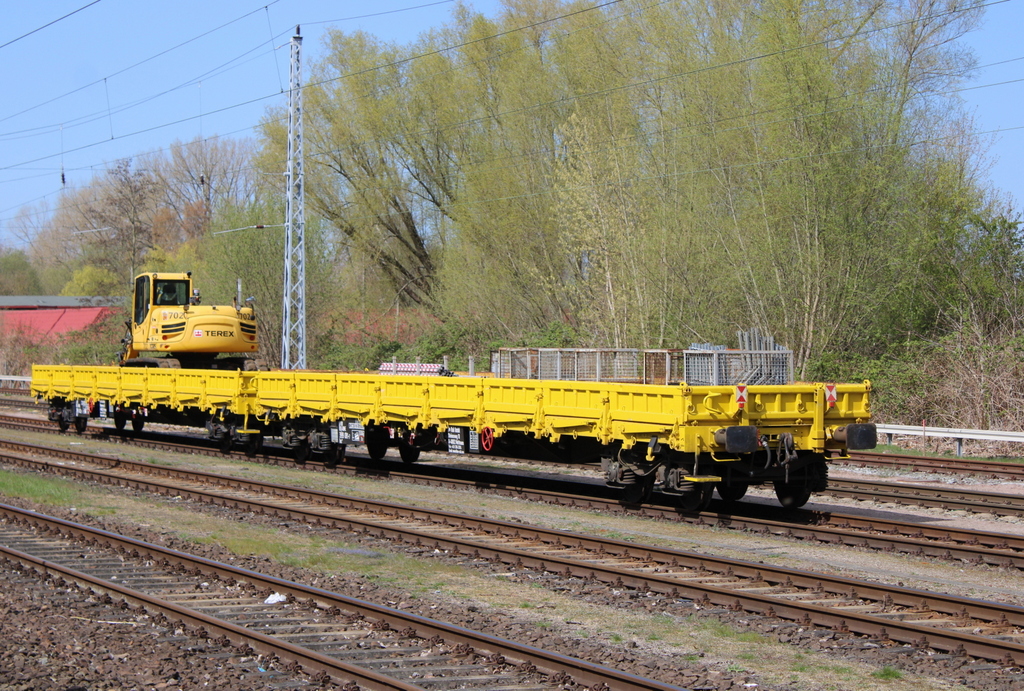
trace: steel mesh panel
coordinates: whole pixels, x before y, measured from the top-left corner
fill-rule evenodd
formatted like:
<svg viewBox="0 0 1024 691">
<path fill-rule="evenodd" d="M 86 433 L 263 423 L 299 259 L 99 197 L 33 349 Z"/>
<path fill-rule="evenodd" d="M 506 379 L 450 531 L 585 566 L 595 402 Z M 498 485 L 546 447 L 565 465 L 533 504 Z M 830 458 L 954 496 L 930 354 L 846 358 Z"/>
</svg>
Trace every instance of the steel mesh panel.
<svg viewBox="0 0 1024 691">
<path fill-rule="evenodd" d="M 638 383 L 642 381 L 640 352 L 636 350 L 605 350 L 600 352 L 601 372 L 600 380 L 605 381 L 630 383 L 634 382 Z"/>
<path fill-rule="evenodd" d="M 792 351 L 779 349 L 758 351 L 744 350 L 727 350 L 720 346 L 708 347 L 701 344 L 694 349 L 680 350 L 514 348 L 502 349 L 492 355 L 492 362 L 496 362 L 495 376 L 514 378 L 660 384 L 676 384 L 684 381 L 692 385 L 773 384 L 789 384 L 792 380 Z"/>
</svg>

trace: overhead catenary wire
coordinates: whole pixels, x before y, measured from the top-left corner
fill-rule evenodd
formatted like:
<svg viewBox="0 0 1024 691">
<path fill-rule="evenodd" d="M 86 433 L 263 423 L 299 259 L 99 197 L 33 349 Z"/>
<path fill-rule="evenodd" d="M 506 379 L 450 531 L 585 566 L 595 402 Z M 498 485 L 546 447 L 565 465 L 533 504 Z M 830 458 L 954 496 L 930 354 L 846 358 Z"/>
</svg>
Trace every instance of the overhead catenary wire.
<svg viewBox="0 0 1024 691">
<path fill-rule="evenodd" d="M 167 50 L 150 57 L 131 66 L 108 75 L 108 77 L 116 76 L 169 52 L 177 48 L 187 44 L 253 14 L 253 11 L 237 19 L 222 25 Z M 399 9 L 381 12 L 364 14 L 336 20 L 328 20 L 332 22 L 366 18 L 392 14 L 397 12 L 408 11 L 452 2 L 455 0 L 440 0 L 439 2 L 427 3 Z M 149 132 L 165 127 L 176 125 L 188 121 L 197 119 L 199 116 L 182 118 L 114 137 L 110 139 L 119 139 Z M 213 114 L 225 112 L 275 97 L 280 94 L 269 94 L 263 96 L 233 104 L 213 111 L 210 111 L 206 114 Z M 77 92 L 83 89 L 105 81 L 107 77 L 90 83 L 84 86 L 33 107 L 0 119 L 1 122 L 63 97 Z M 18 163 L 0 167 L 0 170 L 6 170 L 14 168 L 19 168 L 25 165 L 54 157 L 49 155 Z M 73 149 L 68 150 L 69 153 L 79 151 L 99 145 L 107 143 L 107 140 L 87 144 Z M 181 88 L 195 83 L 198 78 L 194 78 L 175 88 Z M 290 29 L 272 37 L 273 41 L 290 33 Z M 621 2 L 623 0 L 609 0 L 605 5 Z M 109 106 L 109 95 L 108 98 L 108 111 L 103 114 L 109 116 L 112 112 Z M 307 22 L 307 24 L 316 24 L 329 23 L 328 22 Z M 175 89 L 169 89 L 156 95 L 159 96 Z M 46 127 L 53 129 L 57 125 L 50 125 Z M 274 0 L 269 4 L 273 4 L 281 0 Z M 228 64 L 238 58 L 235 58 L 224 64 Z M 20 131 L 8 134 L 18 134 L 24 131 Z M 0 134 L 0 139 L 7 135 Z M 95 116 L 101 115 L 98 112 Z"/>
<path fill-rule="evenodd" d="M 98 84 L 102 81 L 120 75 L 240 21 L 261 10 L 266 11 L 268 24 L 271 35 L 269 41 L 272 51 L 277 50 L 273 42 L 291 33 L 291 28 L 274 35 L 269 16 L 269 7 L 281 0 L 273 0 L 268 4 L 176 45 L 106 76 L 14 114 L 0 118 L 0 123 Z M 451 4 L 456 0 L 438 0 L 440 1 L 391 10 L 315 22 L 307 22 L 308 25 L 315 25 L 357 20 L 394 14 L 444 4 Z M 263 46 L 268 42 L 261 42 L 260 46 L 246 51 L 218 67 L 212 69 L 177 86 L 158 93 L 154 97 L 162 96 L 172 91 L 192 85 L 198 80 L 211 76 L 218 70 Z M 38 126 L 18 132 L 0 133 L 0 140 L 19 134 L 45 129 L 52 129 L 54 124 Z M 280 93 L 284 91 L 280 75 L 280 67 L 276 62 Z M 132 107 L 150 99 L 142 99 L 124 107 Z M 98 114 L 95 113 L 82 118 L 92 118 Z"/>
<path fill-rule="evenodd" d="M 709 66 L 695 70 L 657 77 L 653 79 L 562 98 L 555 101 L 535 104 L 449 125 L 448 128 L 474 124 L 483 120 L 516 114 L 556 103 L 562 103 L 621 90 L 649 85 L 667 80 L 764 58 L 853 37 L 854 35 L 835 37 L 788 48 L 782 50 Z M 307 84 L 304 88 L 317 86 L 347 78 L 369 71 L 397 66 L 410 61 L 524 30 L 593 10 L 620 3 L 623 0 L 610 0 L 604 3 L 485 37 L 431 51 L 318 82 Z M 146 133 L 197 119 L 199 116 L 182 118 L 110 138 L 120 139 Z M 222 113 L 275 97 L 279 94 L 269 94 L 218 109 L 208 114 Z M 953 10 L 870 30 L 869 33 L 897 27 L 950 13 L 966 11 L 974 7 Z M 1 167 L 0 170 L 7 170 L 53 158 L 53 154 Z M 76 152 L 107 143 L 106 140 L 83 145 L 68 152 Z M 426 130 L 401 132 L 405 137 L 426 134 Z M 994 0 L 991 4 L 999 4 L 1010 0 Z"/>
<path fill-rule="evenodd" d="M 183 119 L 174 121 L 174 122 L 148 128 L 131 133 L 127 133 L 119 136 L 119 138 L 124 137 L 131 136 L 156 129 L 161 127 L 179 123 L 193 118 L 185 118 Z M 545 105 L 551 105 L 551 103 L 547 103 L 545 104 L 534 104 L 521 109 L 506 111 L 498 115 L 502 116 L 506 115 L 515 114 L 534 108 L 541 107 Z M 573 99 L 602 94 L 602 93 L 606 93 L 610 90 L 603 90 L 582 94 L 575 95 L 571 97 Z M 647 83 L 651 83 L 655 81 L 669 79 L 675 77 L 683 76 L 684 72 L 679 74 L 671 75 L 665 75 L 649 81 L 640 83 L 641 84 Z M 228 110 L 235 107 L 239 107 L 257 101 L 262 100 L 270 96 L 256 99 L 232 106 L 227 107 L 221 110 Z M 1020 128 L 1008 127 L 977 134 L 985 134 L 995 132 L 1012 131 Z M 635 88 L 640 84 L 634 83 L 629 85 L 620 85 L 612 88 L 614 89 Z M 451 125 L 451 127 L 469 124 L 479 121 L 479 119 L 474 119 Z M 767 57 L 767 55 L 760 55 L 746 58 L 743 60 L 749 60 L 758 59 L 763 57 Z M 415 136 L 416 132 L 409 131 L 404 133 L 407 136 Z M 713 68 L 724 66 L 724 64 L 711 66 L 703 69 L 715 69 Z M 49 157 L 41 157 L 29 162 L 44 160 Z M 965 91 L 966 89 L 983 88 L 978 86 L 974 86 L 970 87 L 964 87 Z M 456 46 L 449 46 L 440 50 L 450 50 Z M 398 62 L 404 62 L 419 56 L 415 56 Z M 1000 84 L 1012 83 L 1014 81 L 1020 81 L 1018 80 L 1012 80 L 1008 82 L 1001 82 Z M 349 75 L 343 75 L 341 76 L 334 79 L 342 79 Z M 795 50 L 801 46 L 790 48 L 785 50 Z M 89 145 L 72 150 L 80 150 L 89 146 Z M 615 3 L 605 3 L 601 6 L 609 5 Z M 835 38 L 829 39 L 831 41 L 840 39 Z M 999 2 L 1003 2 L 1006 0 L 999 0 Z M 810 45 L 817 45 L 817 43 L 813 44 L 807 44 Z M 911 22 L 916 20 L 907 20 Z M 510 32 L 501 32 L 504 34 Z M 997 3 L 988 3 L 991 4 L 999 4 Z M 7 168 L 14 167 L 16 166 L 10 166 Z M 397 63 L 389 63 L 393 65 Z M 736 63 L 728 63 L 732 65 Z M 486 40 L 484 39 L 476 39 L 479 40 Z M 100 144 L 98 142 L 94 145 Z"/>
<path fill-rule="evenodd" d="M 117 71 L 72 90 L 4 117 L 0 117 L 0 123 L 36 109 L 43 106 L 79 92 L 92 86 L 98 85 L 103 80 L 123 74 L 138 67 L 233 24 L 244 19 L 282 0 L 272 0 L 255 10 L 244 14 L 239 17 L 193 37 Z"/>
<path fill-rule="evenodd" d="M 733 115 L 726 118 L 721 118 L 716 120 L 698 123 L 686 127 L 702 126 L 718 124 L 731 120 L 742 119 L 748 118 L 755 115 L 768 113 L 773 111 L 759 111 L 759 113 L 742 113 L 737 115 Z M 998 86 L 1014 83 L 1018 83 L 1024 81 L 1024 77 L 1023 79 L 1011 80 L 982 85 L 975 85 L 947 91 L 942 94 L 949 94 L 961 91 Z M 503 160 L 509 160 L 513 158 L 529 157 L 552 152 L 545 150 L 540 150 L 538 151 L 523 152 L 512 156 L 508 156 L 495 159 L 488 159 L 481 161 L 476 162 L 478 163 L 488 163 Z M 986 135 L 1019 130 L 1024 128 L 1024 126 L 1014 127 L 1016 126 L 1011 126 L 983 131 L 975 132 L 974 135 Z M 244 128 L 225 135 L 220 135 L 204 139 L 202 141 L 207 141 L 249 130 L 249 128 Z M 144 156 L 162 152 L 166 150 L 166 148 L 161 148 L 140 154 Z M 613 143 L 627 138 L 619 138 L 598 142 L 599 144 L 604 143 Z M 800 116 L 801 117 L 811 117 L 823 115 L 828 113 L 819 112 Z M 771 122 L 762 122 L 747 126 L 747 127 L 758 126 L 763 126 L 769 124 L 774 124 Z M 42 196 L 28 202 L 23 203 L 18 206 L 33 202 L 50 195 L 42 195 Z M 0 211 L 0 213 L 4 213 L 18 207 L 14 206 Z M 660 130 L 647 134 L 664 134 L 666 130 Z M 313 157 L 326 155 L 324 152 L 313 155 L 315 156 Z M 489 169 L 484 169 L 488 171 L 500 170 L 500 168 L 496 169 L 493 168 Z M 927 141 L 937 141 L 943 138 L 933 139 Z M 39 176 L 32 176 L 35 177 L 41 177 L 45 175 L 41 175 Z M 775 124 L 782 121 L 774 121 Z M 0 220 L 11 220 L 0 218 Z M 681 127 L 679 128 L 672 128 L 675 129 L 682 129 Z M 254 170 L 256 169 L 249 168 L 249 170 Z M 799 106 L 790 106 L 794 108 Z M 837 111 L 828 111 L 832 113 Z M 1021 59 L 1023 58 L 1017 58 L 1014 60 Z M 992 63 L 996 65 L 1000 63 Z M 4 184 L 1 181 L 0 184 Z"/>
<path fill-rule="evenodd" d="M 938 95 L 945 95 L 956 92 L 969 90 L 973 89 L 984 88 L 988 86 L 993 86 L 1009 84 L 1024 80 L 1010 80 L 993 84 L 983 85 L 977 85 L 948 91 Z M 1024 58 L 1013 58 L 1015 59 L 1001 61 L 987 65 L 979 66 L 979 69 L 1015 61 L 1024 59 Z M 583 98 L 594 95 L 598 95 L 605 92 L 588 92 L 590 93 L 578 94 L 573 98 Z M 166 147 L 160 148 L 139 154 L 143 156 L 158 152 L 165 151 Z M 196 78 L 194 78 L 174 88 L 180 88 L 187 85 L 196 83 Z M 487 37 L 483 39 L 474 39 L 477 40 L 486 40 L 486 38 L 492 38 L 496 36 L 507 35 L 511 31 L 507 31 Z M 473 42 L 473 41 L 448 47 L 442 50 L 449 50 L 455 47 L 461 47 Z M 360 73 L 377 69 L 379 69 L 383 66 L 378 65 L 361 71 Z M 435 54 L 435 52 L 425 53 L 417 56 L 413 56 L 413 59 L 430 55 Z M 535 27 L 544 22 L 539 22 L 520 28 L 530 28 Z M 404 61 L 397 61 L 393 63 L 388 63 L 384 66 L 392 66 L 398 64 Z M 334 79 L 338 79 L 352 76 L 356 73 L 350 73 Z M 158 96 L 167 93 L 174 89 L 168 89 L 156 95 Z M 207 76 L 213 73 L 217 68 L 214 70 L 208 71 L 202 76 Z M 168 123 L 168 125 L 180 124 L 181 120 Z M 721 120 L 714 121 L 710 121 L 706 124 L 714 124 L 723 121 Z M 248 128 L 244 128 L 231 133 L 232 134 L 247 130 Z M 465 124 L 472 121 L 465 121 L 462 123 L 454 123 L 455 126 L 462 124 Z M 563 18 L 570 15 L 561 15 L 553 19 Z M 617 88 L 627 88 L 632 85 L 623 85 Z M 663 1 L 650 6 L 657 6 L 655 5 L 665 4 Z M 415 9 L 424 6 L 422 5 L 411 8 L 405 8 L 408 9 Z M 352 17 L 357 18 L 368 16 L 376 16 L 374 15 L 360 15 L 360 17 Z M 667 79 L 672 77 L 673 75 L 662 77 L 662 79 Z M 734 118 L 739 117 L 743 117 L 746 115 L 739 115 L 730 117 Z M 239 104 L 240 105 L 248 105 L 252 101 Z M 718 66 L 711 66 L 705 69 L 712 69 Z M 416 133 L 405 132 L 403 134 L 407 135 Z M 619 18 L 620 17 L 612 17 L 609 21 Z M 503 115 L 508 113 L 508 111 L 504 112 L 497 115 Z M 327 23 L 325 22 L 312 22 L 312 24 L 321 23 Z M 444 73 L 439 73 L 432 76 L 438 76 Z M 388 12 L 384 12 L 376 14 L 388 14 Z M 242 54 L 245 54 L 253 51 L 249 50 Z M 443 0 L 443 2 L 449 2 L 452 0 Z M 287 31 L 281 33 L 281 35 L 288 33 Z M 1004 2 L 1007 0 L 999 0 L 999 2 Z M 390 12 L 402 11 L 400 10 L 395 10 Z M 441 3 L 429 3 L 432 4 L 443 4 Z M 120 112 L 120 110 L 116 110 L 113 112 Z M 223 64 L 230 64 L 231 61 Z M 447 70 L 444 72 L 449 72 L 452 70 Z M 460 69 L 465 67 L 463 64 Z M 613 3 L 604 3 L 608 5 Z M 536 104 L 540 106 L 545 104 Z M 91 168 L 96 166 L 87 166 Z M 919 20 L 910 20 L 913 21 L 921 21 Z M 999 4 L 998 3 L 989 3 L 992 4 Z M 554 21 L 553 20 L 544 20 L 547 21 Z M 337 22 L 341 20 L 333 20 Z M 751 60 L 755 58 L 747 58 Z M 882 27 L 885 28 L 892 28 L 890 27 Z M 600 7 L 599 5 L 594 7 Z M 806 45 L 812 45 L 811 43 Z"/>
<path fill-rule="evenodd" d="M 8 41 L 4 44 L 0 44 L 0 49 L 5 48 L 17 42 L 72 16 L 100 2 L 100 0 L 93 0 L 93 1 L 50 22 Z"/>
</svg>

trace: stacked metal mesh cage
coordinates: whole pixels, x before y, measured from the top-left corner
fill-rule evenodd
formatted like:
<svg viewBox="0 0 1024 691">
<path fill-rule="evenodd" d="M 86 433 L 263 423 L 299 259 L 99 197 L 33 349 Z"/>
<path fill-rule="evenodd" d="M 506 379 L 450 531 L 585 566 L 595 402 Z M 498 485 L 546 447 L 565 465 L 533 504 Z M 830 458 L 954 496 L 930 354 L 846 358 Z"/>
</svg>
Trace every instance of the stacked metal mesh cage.
<svg viewBox="0 0 1024 691">
<path fill-rule="evenodd" d="M 497 377 L 511 378 L 589 381 L 632 382 L 642 381 L 643 371 L 642 351 L 634 349 L 567 349 L 545 348 L 504 348 L 492 353 L 492 370 Z"/>
<path fill-rule="evenodd" d="M 691 385 L 774 384 L 792 383 L 792 351 L 784 349 L 758 350 L 729 350 L 718 346 L 711 348 L 641 350 L 631 349 L 503 348 L 491 353 L 492 371 L 495 377 L 509 378 L 590 381 L 657 384 L 676 384 L 684 381 Z"/>
</svg>

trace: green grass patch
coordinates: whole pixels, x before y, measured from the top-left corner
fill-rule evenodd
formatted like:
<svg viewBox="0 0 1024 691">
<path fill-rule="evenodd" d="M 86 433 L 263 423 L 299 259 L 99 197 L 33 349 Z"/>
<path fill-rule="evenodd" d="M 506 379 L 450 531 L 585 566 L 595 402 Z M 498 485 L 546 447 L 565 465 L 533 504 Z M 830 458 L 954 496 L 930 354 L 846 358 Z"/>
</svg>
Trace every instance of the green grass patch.
<svg viewBox="0 0 1024 691">
<path fill-rule="evenodd" d="M 207 519 L 195 519 L 196 524 L 184 528 L 189 537 L 182 536 L 202 543 L 219 544 L 235 554 L 266 557 L 283 564 L 330 574 L 347 573 L 371 578 L 384 585 L 400 586 L 411 592 L 433 591 L 443 587 L 453 567 L 437 563 L 424 562 L 402 554 L 380 551 L 341 541 L 327 540 L 314 536 L 302 538 L 286 532 L 227 522 L 217 523 L 210 531 L 204 531 L 201 524 Z"/>
<path fill-rule="evenodd" d="M 905 448 L 894 445 L 880 444 L 872 451 L 876 453 L 908 456 L 954 458 L 959 458 L 963 460 L 983 462 L 1003 462 L 1019 464 L 1024 464 L 1024 458 L 1016 457 L 957 456 L 953 450 L 943 451 L 937 451 L 925 449 Z M 949 438 L 933 438 L 928 439 L 936 439 L 949 441 Z"/>
<path fill-rule="evenodd" d="M 903 674 L 901 671 L 890 666 L 886 666 L 881 669 L 871 673 L 871 676 L 883 680 L 897 680 L 903 678 Z"/>
<path fill-rule="evenodd" d="M 771 640 L 756 632 L 740 631 L 729 625 L 720 621 L 711 619 L 696 619 L 694 616 L 689 618 L 698 628 L 715 636 L 743 643 L 769 643 Z"/>
<path fill-rule="evenodd" d="M 34 474 L 24 474 L 7 471 L 0 471 L 0 494 L 26 499 L 47 505 L 62 506 L 74 506 L 83 502 L 87 493 L 81 486 L 75 483 L 58 478 L 47 477 Z"/>
</svg>

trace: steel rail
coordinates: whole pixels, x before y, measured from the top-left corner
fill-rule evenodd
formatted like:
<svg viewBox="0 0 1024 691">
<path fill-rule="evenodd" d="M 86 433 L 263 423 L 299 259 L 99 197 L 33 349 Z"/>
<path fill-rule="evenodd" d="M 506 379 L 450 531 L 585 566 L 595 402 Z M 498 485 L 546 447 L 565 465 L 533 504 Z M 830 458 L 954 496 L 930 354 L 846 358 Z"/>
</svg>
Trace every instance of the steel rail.
<svg viewBox="0 0 1024 691">
<path fill-rule="evenodd" d="M 385 475 L 408 482 L 478 491 L 489 491 L 502 496 L 543 501 L 569 507 L 617 513 L 629 512 L 636 515 L 744 531 L 763 533 L 789 539 L 809 540 L 860 548 L 901 552 L 909 555 L 1012 568 L 1024 568 L 1024 537 L 992 532 L 933 527 L 919 524 L 830 512 L 786 511 L 782 519 L 765 517 L 779 515 L 778 507 L 765 507 L 750 503 L 732 504 L 730 513 L 711 511 L 696 514 L 681 512 L 671 506 L 624 506 L 619 500 L 585 496 L 575 493 L 511 488 L 500 479 L 484 480 L 494 474 L 478 475 L 466 480 L 450 478 L 439 480 L 402 470 L 388 472 L 368 471 L 364 473 L 374 477 Z M 100 457 L 73 451 L 4 440 L 0 440 L 0 448 L 62 458 L 73 462 L 96 463 Z M 165 467 L 119 459 L 106 459 L 106 463 L 148 474 L 167 472 Z M 219 483 L 230 482 L 225 476 L 192 470 L 191 475 L 204 481 Z M 594 485 L 576 484 L 576 493 L 594 489 Z M 346 467 L 336 472 L 361 473 L 357 468 Z M 327 501 L 330 496 L 325 494 L 319 501 Z M 9 456 L 11 462 L 17 462 L 17 456 Z M 430 466 L 420 466 L 422 473 Z"/>
<path fill-rule="evenodd" d="M 787 512 L 783 520 L 761 517 L 767 514 L 777 516 L 780 512 L 775 507 L 765 510 L 749 502 L 733 503 L 727 513 L 712 511 L 696 514 L 681 512 L 672 505 L 672 498 L 653 497 L 649 505 L 627 505 L 600 485 L 547 479 L 538 484 L 561 487 L 561 492 L 525 486 L 528 479 L 519 476 L 509 483 L 509 477 L 487 472 L 456 470 L 421 464 L 411 473 L 407 465 L 383 461 L 376 469 L 347 465 L 337 467 L 334 472 L 388 478 L 432 486 L 454 487 L 590 510 L 621 512 L 700 524 L 714 522 L 718 527 L 768 533 L 782 538 L 812 540 L 860 548 L 902 552 L 910 555 L 1013 568 L 1024 568 L 1021 539 L 1008 534 L 938 528 L 881 519 L 865 519 L 848 514 L 813 512 Z M 989 494 L 955 488 L 942 494 L 933 487 L 905 486 L 867 481 L 848 481 L 832 479 L 832 494 L 858 499 L 883 500 L 898 504 L 919 505 L 1016 515 L 1013 503 L 1020 501 L 1012 495 L 996 495 L 994 507 Z M 141 447 L 223 457 L 224 453 L 213 445 L 195 446 L 172 443 L 158 439 L 133 440 Z M 268 451 L 260 460 L 282 466 L 301 467 L 291 460 L 270 456 Z M 61 453 L 64 458 L 75 459 L 74 453 L 39 446 L 41 453 Z M 19 427 L 23 421 L 36 429 L 36 421 L 8 417 Z M 15 449 L 28 447 L 0 440 L 0 445 Z M 233 452 L 230 457 L 251 460 L 240 452 Z M 42 422 L 41 429 L 53 429 L 53 423 Z M 322 466 L 311 464 L 307 468 L 322 470 Z M 431 478 L 439 473 L 444 479 Z"/>
<path fill-rule="evenodd" d="M 833 457 L 830 463 L 869 467 L 886 467 L 912 472 L 934 472 L 955 473 L 1011 479 L 1024 479 L 1024 463 L 989 461 L 970 459 L 854 451 L 847 457 Z M 119 440 L 141 445 L 173 445 L 173 442 L 157 439 L 160 435 L 133 432 L 122 435 L 109 427 L 91 425 L 87 432 L 96 436 L 116 435 Z M 52 431 L 56 429 L 55 423 L 0 414 L 0 427 L 17 428 L 28 428 L 40 431 Z M 213 442 L 196 447 L 206 449 L 210 455 L 244 456 L 242 452 L 236 451 L 226 454 Z M 258 457 L 267 460 L 275 457 L 268 446 Z M 577 468 L 587 464 L 554 464 L 544 463 L 545 466 L 570 467 Z M 190 443 L 193 447 L 204 440 L 195 438 Z M 287 450 L 281 449 L 282 453 L 287 455 Z M 356 454 L 357 459 L 363 454 Z"/>
<path fill-rule="evenodd" d="M 955 473 L 1011 479 L 1024 479 L 1024 463 L 1009 461 L 998 461 L 964 458 L 955 458 L 855 451 L 850 453 L 848 458 L 832 458 L 832 463 L 841 463 L 858 466 L 895 468 L 913 472 L 932 472 Z"/>
<path fill-rule="evenodd" d="M 882 609 L 901 608 L 940 614 L 948 620 L 968 617 L 1002 627 L 1024 628 L 1024 608 L 900 587 L 878 585 L 871 582 L 683 551 L 643 546 L 629 542 L 588 537 L 569 532 L 329 494 L 340 506 L 327 508 L 322 502 L 326 493 L 228 477 L 231 490 L 247 489 L 288 498 L 278 502 L 96 471 L 50 464 L 52 468 L 66 474 L 109 478 L 112 483 L 169 494 L 271 516 L 282 517 L 328 527 L 337 527 L 378 538 L 405 542 L 432 549 L 546 571 L 690 599 L 711 606 L 723 606 L 871 636 L 889 637 L 916 646 L 928 646 L 994 660 L 1024 660 L 1024 644 L 900 620 L 895 616 L 857 612 L 860 605 L 835 607 L 752 591 L 776 588 L 802 588 L 816 600 L 841 598 L 856 602 L 866 600 L 881 604 Z M 640 562 L 633 568 L 599 563 L 592 558 L 571 558 L 560 555 L 567 545 L 599 554 Z M 733 588 L 698 581 L 744 578 L 751 584 Z M 696 571 L 696 580 L 677 577 L 668 572 L 681 568 Z M 523 539 L 553 547 L 534 550 L 522 549 Z M 490 536 L 509 535 L 514 546 L 495 544 Z M 464 531 L 474 531 L 482 535 L 465 537 Z M 159 467 L 162 476 L 172 472 L 167 467 Z M 298 501 L 314 501 L 314 506 L 302 506 Z M 177 471 L 196 479 L 196 472 Z"/>
<path fill-rule="evenodd" d="M 993 513 L 1004 516 L 1024 516 L 1024 496 L 979 492 L 959 488 L 949 489 L 940 487 L 866 480 L 830 479 L 828 488 L 822 494 L 862 500 L 870 499 L 900 504 L 904 503 L 928 507 L 964 510 L 976 513 Z M 187 445 L 149 438 L 138 439 L 126 434 L 116 438 L 142 447 L 214 456 L 253 460 L 239 450 L 226 454 L 213 444 L 196 438 Z M 362 474 L 376 474 L 408 478 L 429 473 L 422 464 L 418 473 L 411 473 L 406 466 L 380 461 L 373 469 L 349 465 L 339 465 L 335 471 Z M 0 416 L 0 426 L 54 429 L 53 423 L 46 422 L 41 424 L 22 418 Z M 521 477 L 511 484 L 506 475 L 502 480 L 484 480 L 498 487 L 514 487 L 513 492 L 527 491 L 536 496 L 542 496 L 546 491 L 517 484 L 524 481 Z M 304 466 L 286 458 L 275 456 L 270 448 L 266 448 L 257 459 L 272 464 L 295 467 Z M 579 484 L 574 491 L 567 482 L 565 492 L 545 493 L 558 504 L 564 501 L 556 495 L 577 495 L 567 501 L 571 504 L 579 501 Z M 599 503 L 624 503 L 611 493 L 593 497 Z M 362 455 L 356 455 L 349 460 L 358 463 L 366 460 Z M 100 428 L 98 434 L 105 435 L 113 431 L 108 428 Z M 311 463 L 310 468 L 320 468 Z M 549 486 L 553 483 L 544 481 Z"/>
<path fill-rule="evenodd" d="M 603 685 L 624 691 L 679 691 L 679 687 L 501 638 L 322 589 L 293 582 L 162 547 L 110 532 L 6 505 L 0 503 L 0 515 L 16 516 L 19 521 L 86 540 L 101 542 L 139 554 L 144 558 L 189 569 L 196 569 L 224 580 L 231 579 L 315 604 L 324 610 L 334 607 L 384 622 L 396 630 L 414 629 L 418 638 L 428 639 L 439 636 L 449 642 L 466 644 L 474 650 L 519 660 L 546 671 L 552 678 L 563 678 L 566 673 L 578 684 Z M 246 642 L 258 649 L 295 659 L 304 666 L 336 676 L 351 675 L 371 688 L 420 691 L 422 687 L 409 684 L 230 623 L 135 590 L 64 567 L 54 562 L 26 555 L 32 562 L 49 571 L 67 573 L 74 580 L 144 605 L 148 604 L 192 625 L 215 631 L 234 641 Z M 24 553 L 1 546 L 0 550 L 21 560 Z"/>
<path fill-rule="evenodd" d="M 894 483 L 861 479 L 830 479 L 828 487 L 822 494 L 857 499 L 870 498 L 874 501 L 967 511 L 975 513 L 990 513 L 1002 516 L 1024 516 L 1024 495 L 1018 495 L 969 490 L 958 486 L 949 487 L 911 483 Z"/>
<path fill-rule="evenodd" d="M 162 599 L 83 572 L 0 545 L 0 553 L 10 560 L 34 567 L 42 573 L 73 582 L 98 594 L 112 594 L 133 606 L 147 609 L 219 637 L 224 637 L 236 646 L 246 645 L 265 655 L 273 655 L 294 661 L 308 669 L 323 672 L 343 681 L 354 681 L 376 691 L 422 691 L 421 687 L 401 682 L 288 643 Z M 6 513 L 10 507 L 0 505 L 0 512 Z"/>
<path fill-rule="evenodd" d="M 860 500 L 871 499 L 877 501 L 968 511 L 975 513 L 992 513 L 1002 516 L 1024 516 L 1024 496 L 973 491 L 961 488 L 947 488 L 929 485 L 832 478 L 823 494 Z M 116 438 L 144 447 L 190 453 L 200 453 L 217 457 L 252 458 L 240 451 L 233 451 L 226 455 L 215 443 L 193 438 L 187 445 L 147 437 L 141 438 L 125 435 Z M 54 429 L 53 423 L 45 422 L 41 425 L 23 418 L 0 416 L 0 426 L 29 427 L 33 429 Z M 284 466 L 304 466 L 287 458 L 276 456 L 268 446 L 258 457 L 261 461 Z M 373 473 L 377 471 L 345 465 L 337 467 L 339 472 Z M 407 476 L 418 475 L 407 470 L 396 471 L 379 470 L 383 473 Z M 100 428 L 93 434 L 108 435 L 114 430 Z M 580 494 L 570 489 L 555 494 Z M 366 459 L 356 454 L 351 460 L 358 462 Z M 377 463 L 380 468 L 389 468 L 388 462 Z M 505 482 L 494 482 L 494 485 L 509 485 Z M 534 488 L 520 488 L 535 492 Z"/>
</svg>

